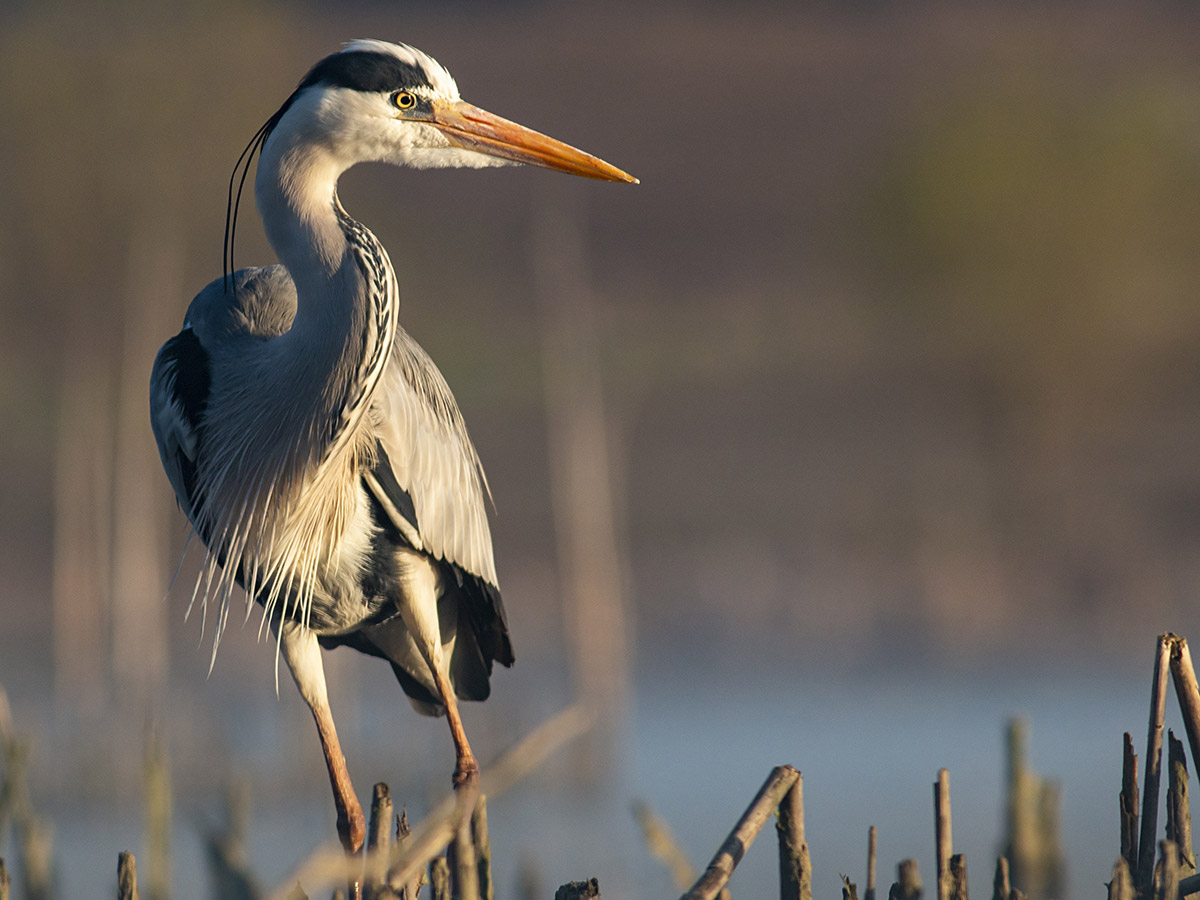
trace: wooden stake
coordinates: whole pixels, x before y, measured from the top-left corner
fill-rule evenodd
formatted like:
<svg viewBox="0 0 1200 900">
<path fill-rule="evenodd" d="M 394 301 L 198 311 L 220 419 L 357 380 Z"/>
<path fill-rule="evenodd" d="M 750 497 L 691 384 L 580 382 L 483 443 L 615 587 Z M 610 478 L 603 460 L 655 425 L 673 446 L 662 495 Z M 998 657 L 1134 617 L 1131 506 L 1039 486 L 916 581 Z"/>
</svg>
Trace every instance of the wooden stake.
<svg viewBox="0 0 1200 900">
<path fill-rule="evenodd" d="M 479 900 L 479 881 L 475 850 L 472 840 L 471 817 L 465 816 L 456 830 L 454 839 L 448 849 L 447 858 L 452 876 L 452 897 L 456 900 Z"/>
<path fill-rule="evenodd" d="M 476 854 L 479 888 L 478 892 L 481 900 L 494 900 L 494 886 L 492 881 L 490 836 L 488 830 L 487 819 L 486 796 L 480 793 L 471 821 L 472 839 Z"/>
<path fill-rule="evenodd" d="M 1152 875 L 1153 896 L 1154 900 L 1178 900 L 1180 883 L 1179 874 L 1179 859 L 1176 845 L 1171 840 L 1159 841 L 1159 858 Z"/>
<path fill-rule="evenodd" d="M 1112 879 L 1108 886 L 1108 900 L 1135 900 L 1133 885 L 1127 860 L 1122 856 L 1114 866 Z"/>
<path fill-rule="evenodd" d="M 364 879 L 366 897 L 372 897 L 387 884 L 387 862 L 390 848 L 391 836 L 390 830 L 394 814 L 394 806 L 387 783 L 380 782 L 374 785 L 367 834 L 367 856 Z"/>
<path fill-rule="evenodd" d="M 955 854 L 950 858 L 951 889 L 950 900 L 969 900 L 966 860 L 964 854 Z"/>
<path fill-rule="evenodd" d="M 1157 653 L 1153 679 L 1146 751 L 1143 802 L 1139 843 L 1139 861 L 1135 886 L 1143 891 L 1151 885 L 1154 875 L 1158 803 L 1161 775 L 1161 757 L 1167 683 L 1166 679 L 1172 645 L 1176 639 L 1174 635 L 1164 634 L 1159 637 Z"/>
<path fill-rule="evenodd" d="M 949 900 L 952 892 L 952 879 L 950 871 L 950 859 L 952 854 L 951 808 L 950 803 L 949 774 L 947 768 L 939 769 L 937 780 L 933 785 L 934 799 L 937 878 L 937 900 Z"/>
<path fill-rule="evenodd" d="M 1139 857 L 1138 848 L 1138 808 L 1139 802 L 1137 768 L 1137 756 L 1134 750 L 1133 740 L 1130 732 L 1124 732 L 1123 754 L 1122 787 L 1119 796 L 1120 834 L 1121 847 L 1120 856 L 1126 861 L 1129 875 L 1137 871 Z"/>
<path fill-rule="evenodd" d="M 0 900 L 9 900 L 11 882 L 3 858 L 0 858 Z"/>
<path fill-rule="evenodd" d="M 593 900 L 600 897 L 597 878 L 592 878 L 585 882 L 570 882 L 561 886 L 556 890 L 554 900 Z"/>
<path fill-rule="evenodd" d="M 1006 857 L 1002 856 L 997 858 L 993 883 L 993 891 L 992 900 L 1009 900 L 1011 889 L 1009 864 Z"/>
<path fill-rule="evenodd" d="M 396 872 L 389 870 L 388 881 L 390 888 L 400 900 L 418 900 L 421 887 L 428 883 L 425 868 L 421 868 L 412 876 L 410 882 L 404 883 L 396 876 Z M 395 817 L 395 848 L 391 853 L 402 852 L 412 833 L 411 829 L 408 824 L 406 810 L 402 808 L 401 814 Z"/>
<path fill-rule="evenodd" d="M 842 886 L 842 900 L 858 900 L 856 884 L 850 881 L 847 875 L 841 874 Z"/>
<path fill-rule="evenodd" d="M 1192 843 L 1187 764 L 1182 743 L 1176 739 L 1172 731 L 1168 731 L 1168 780 L 1166 837 L 1178 846 L 1180 878 L 1188 877 L 1196 871 L 1196 863 Z"/>
<path fill-rule="evenodd" d="M 171 831 L 173 800 L 169 762 L 166 744 L 162 737 L 151 732 L 147 734 L 143 772 L 144 806 L 146 821 L 146 867 L 144 875 L 150 900 L 169 900 L 171 884 Z"/>
<path fill-rule="evenodd" d="M 433 900 L 450 900 L 450 873 L 449 866 L 445 857 L 437 856 L 429 864 L 430 876 L 430 882 Z"/>
<path fill-rule="evenodd" d="M 796 779 L 779 804 L 777 824 L 781 900 L 812 900 L 812 876 L 809 849 L 805 840 L 802 775 L 797 772 Z"/>
<path fill-rule="evenodd" d="M 869 827 L 868 840 L 867 875 L 866 900 L 876 900 L 876 872 L 877 828 L 873 825 Z"/>
<path fill-rule="evenodd" d="M 891 886 L 889 893 L 889 900 L 919 900 L 922 894 L 922 885 L 917 861 L 912 859 L 905 859 L 898 864 L 898 881 Z"/>
<path fill-rule="evenodd" d="M 1039 788 L 1037 812 L 1038 838 L 1038 863 L 1043 897 L 1060 898 L 1064 896 L 1063 890 L 1065 866 L 1062 848 L 1060 823 L 1061 789 L 1057 782 L 1039 780 Z"/>
<path fill-rule="evenodd" d="M 118 863 L 118 900 L 138 900 L 138 893 L 135 858 L 130 851 L 124 851 L 119 854 Z"/>
<path fill-rule="evenodd" d="M 1200 691 L 1186 638 L 1174 636 L 1170 653 L 1170 666 L 1176 694 L 1180 707 L 1185 726 L 1193 761 L 1200 760 Z"/>
<path fill-rule="evenodd" d="M 683 896 L 683 900 L 713 900 L 725 884 L 768 818 L 800 777 L 800 773 L 790 765 L 775 768 L 695 885 Z"/>
<path fill-rule="evenodd" d="M 1007 759 L 1006 840 L 1004 854 L 1008 861 L 1010 883 L 1021 885 L 1034 896 L 1035 900 L 1044 900 L 1042 871 L 1039 862 L 1039 832 L 1037 807 L 1039 790 L 1039 778 L 1027 767 L 1028 724 L 1024 721 L 1015 717 L 1007 725 Z"/>
</svg>

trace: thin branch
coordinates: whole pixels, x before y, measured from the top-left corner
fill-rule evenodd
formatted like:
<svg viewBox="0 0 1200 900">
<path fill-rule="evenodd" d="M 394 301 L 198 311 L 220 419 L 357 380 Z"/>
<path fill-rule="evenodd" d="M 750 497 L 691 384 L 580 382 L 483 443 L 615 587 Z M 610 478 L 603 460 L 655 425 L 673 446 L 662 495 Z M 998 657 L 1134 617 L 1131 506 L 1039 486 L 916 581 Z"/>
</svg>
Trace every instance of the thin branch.
<svg viewBox="0 0 1200 900">
<path fill-rule="evenodd" d="M 678 843 L 666 822 L 660 817 L 644 801 L 638 801 L 633 804 L 633 813 L 642 833 L 644 842 L 650 853 L 667 867 L 675 887 L 680 890 L 685 890 L 695 882 L 697 876 L 694 867 Z"/>
<path fill-rule="evenodd" d="M 1156 838 L 1159 792 L 1161 776 L 1161 757 L 1167 683 L 1166 679 L 1172 645 L 1176 639 L 1174 635 L 1164 634 L 1159 637 L 1153 680 L 1146 752 L 1143 801 L 1139 845 L 1139 862 L 1135 884 L 1142 892 L 1152 884 L 1155 862 Z"/>
<path fill-rule="evenodd" d="M 752 802 L 721 846 L 705 871 L 693 887 L 683 895 L 682 900 L 713 900 L 728 880 L 734 869 L 768 818 L 801 774 L 790 766 L 782 766 L 774 769 Z"/>
</svg>

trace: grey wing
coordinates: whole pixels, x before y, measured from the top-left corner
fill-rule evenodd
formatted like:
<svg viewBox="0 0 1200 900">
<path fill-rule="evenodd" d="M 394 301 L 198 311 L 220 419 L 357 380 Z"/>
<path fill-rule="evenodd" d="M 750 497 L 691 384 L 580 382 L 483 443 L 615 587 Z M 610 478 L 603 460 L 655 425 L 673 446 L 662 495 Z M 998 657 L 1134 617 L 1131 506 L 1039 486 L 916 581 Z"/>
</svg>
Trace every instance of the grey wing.
<svg viewBox="0 0 1200 900">
<path fill-rule="evenodd" d="M 417 549 L 452 564 L 495 588 L 497 582 L 491 538 L 484 500 L 486 485 L 478 458 L 452 394 L 432 360 L 404 330 L 400 328 L 393 349 L 393 357 L 377 393 L 374 406 L 376 436 L 382 452 L 380 462 L 366 477 L 367 485 L 399 531 Z"/>
<path fill-rule="evenodd" d="M 150 404 L 151 422 L 163 466 L 181 507 L 189 519 L 195 524 L 199 501 L 196 490 L 196 467 L 199 450 L 199 428 L 208 397 L 210 382 L 208 356 L 191 326 L 186 327 L 162 346 L 155 360 L 150 382 Z"/>
<path fill-rule="evenodd" d="M 188 309 L 183 330 L 164 344 L 157 355 L 151 377 L 150 394 L 151 421 L 163 465 L 184 513 L 196 525 L 201 501 L 195 480 L 204 415 L 208 405 L 212 379 L 211 360 L 207 347 L 229 347 L 239 340 L 269 338 L 288 331 L 296 311 L 296 292 L 291 277 L 282 266 L 243 268 L 232 274 L 230 283 L 226 278 L 214 279 L 195 296 Z"/>
</svg>

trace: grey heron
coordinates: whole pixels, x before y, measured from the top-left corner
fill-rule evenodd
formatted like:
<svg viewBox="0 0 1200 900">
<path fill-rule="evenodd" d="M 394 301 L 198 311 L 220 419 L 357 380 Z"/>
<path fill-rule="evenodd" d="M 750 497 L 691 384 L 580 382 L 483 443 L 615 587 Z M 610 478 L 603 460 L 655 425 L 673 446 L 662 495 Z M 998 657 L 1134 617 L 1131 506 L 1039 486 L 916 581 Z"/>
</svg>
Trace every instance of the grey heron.
<svg viewBox="0 0 1200 900">
<path fill-rule="evenodd" d="M 337 196 L 338 177 L 357 162 L 378 161 L 416 168 L 475 167 L 523 163 L 601 180 L 635 182 L 633 177 L 591 155 L 467 104 L 448 71 L 427 54 L 403 44 L 360 39 L 317 62 L 255 136 L 234 168 L 226 230 L 226 273 L 199 292 L 188 308 L 181 331 L 163 345 L 154 363 L 150 393 L 152 423 L 165 471 L 189 523 L 207 548 L 192 600 L 216 607 L 214 655 L 236 584 L 263 607 L 262 615 L 316 723 L 336 804 L 338 836 L 349 853 L 361 847 L 365 825 L 330 713 L 321 650 L 345 645 L 389 662 L 405 694 L 420 713 L 447 716 L 456 754 L 455 785 L 479 772 L 458 711 L 458 699 L 485 700 L 494 662 L 509 666 L 514 659 L 497 579 L 484 498 L 487 482 L 454 397 L 433 361 L 399 324 L 399 296 L 393 265 L 377 237 L 345 211 Z M 230 272 L 238 200 L 256 151 L 259 159 L 253 188 L 265 231 L 280 264 Z"/>
</svg>

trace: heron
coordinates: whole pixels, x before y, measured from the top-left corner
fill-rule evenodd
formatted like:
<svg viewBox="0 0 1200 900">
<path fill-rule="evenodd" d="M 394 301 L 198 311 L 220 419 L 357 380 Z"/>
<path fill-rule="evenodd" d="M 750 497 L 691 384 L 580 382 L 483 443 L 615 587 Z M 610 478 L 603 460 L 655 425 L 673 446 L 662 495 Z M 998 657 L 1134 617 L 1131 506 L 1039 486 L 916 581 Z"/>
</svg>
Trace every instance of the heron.
<svg viewBox="0 0 1200 900">
<path fill-rule="evenodd" d="M 236 585 L 245 591 L 247 618 L 255 602 L 316 724 L 336 807 L 338 837 L 348 853 L 360 850 L 366 828 L 331 714 L 321 651 L 344 646 L 389 662 L 400 687 L 419 713 L 446 716 L 456 756 L 453 782 L 458 788 L 479 774 L 460 714 L 459 700 L 486 700 L 494 662 L 511 667 L 514 657 L 498 582 L 485 502 L 486 478 L 456 401 L 435 363 L 399 323 L 400 296 L 393 264 L 378 238 L 344 209 L 336 192 L 340 174 L 360 162 L 383 162 L 416 169 L 527 164 L 592 179 L 636 183 L 631 175 L 585 152 L 466 103 L 448 69 L 412 45 L 359 39 L 317 62 L 254 136 L 234 167 L 227 210 L 224 272 L 192 299 L 179 333 L 165 342 L 154 361 L 150 389 L 151 420 L 162 462 L 179 504 L 206 551 L 191 602 L 215 609 L 214 659 Z M 257 153 L 253 195 L 278 264 L 234 270 L 232 256 L 242 188 Z"/>
</svg>

